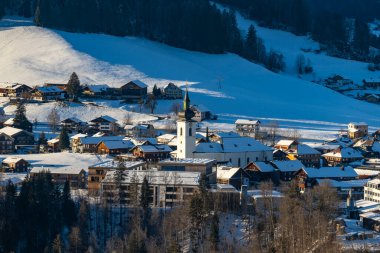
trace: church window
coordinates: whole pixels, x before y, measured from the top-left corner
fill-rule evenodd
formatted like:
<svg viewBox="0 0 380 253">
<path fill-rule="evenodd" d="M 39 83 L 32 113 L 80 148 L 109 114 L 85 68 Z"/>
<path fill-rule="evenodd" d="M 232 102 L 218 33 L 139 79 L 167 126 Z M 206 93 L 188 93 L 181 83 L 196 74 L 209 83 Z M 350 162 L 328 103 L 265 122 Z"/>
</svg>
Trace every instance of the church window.
<svg viewBox="0 0 380 253">
<path fill-rule="evenodd" d="M 183 134 L 183 130 L 184 129 L 180 128 L 180 136 L 184 135 Z"/>
<path fill-rule="evenodd" d="M 192 136 L 192 128 L 190 126 L 189 131 L 189 136 Z"/>
</svg>

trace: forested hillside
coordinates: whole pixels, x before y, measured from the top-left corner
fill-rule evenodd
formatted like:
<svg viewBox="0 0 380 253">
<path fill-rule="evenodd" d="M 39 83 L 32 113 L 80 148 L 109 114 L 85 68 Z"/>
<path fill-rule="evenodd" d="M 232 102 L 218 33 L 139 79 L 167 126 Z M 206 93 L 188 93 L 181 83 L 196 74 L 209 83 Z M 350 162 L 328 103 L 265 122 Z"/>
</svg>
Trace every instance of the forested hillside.
<svg viewBox="0 0 380 253">
<path fill-rule="evenodd" d="M 380 2 L 375 0 L 339 0 L 335 1 L 323 0 L 270 0 L 266 1 L 256 0 L 218 0 L 217 2 L 236 8 L 246 16 L 251 19 L 258 21 L 259 25 L 279 29 L 290 31 L 298 35 L 305 35 L 310 34 L 313 39 L 321 43 L 322 47 L 331 55 L 352 59 L 367 61 L 379 62 L 379 57 L 370 52 L 370 47 L 380 48 L 379 38 L 371 34 L 368 26 L 368 22 L 380 17 Z"/>
</svg>

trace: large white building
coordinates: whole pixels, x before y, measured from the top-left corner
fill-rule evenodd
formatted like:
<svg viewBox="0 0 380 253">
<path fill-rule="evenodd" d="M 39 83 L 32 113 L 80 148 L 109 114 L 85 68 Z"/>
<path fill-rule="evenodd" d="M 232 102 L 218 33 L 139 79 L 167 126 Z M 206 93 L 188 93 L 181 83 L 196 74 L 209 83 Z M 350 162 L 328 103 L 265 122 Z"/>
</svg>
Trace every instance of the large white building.
<svg viewBox="0 0 380 253">
<path fill-rule="evenodd" d="M 214 159 L 219 163 L 225 163 L 235 167 L 244 167 L 251 162 L 264 161 L 269 161 L 273 160 L 273 149 L 254 139 L 249 137 L 243 137 L 233 132 L 225 133 L 219 133 L 217 138 L 213 141 L 198 142 L 196 145 L 195 130 L 196 123 L 191 119 L 194 115 L 190 108 L 190 100 L 187 90 L 186 92 L 184 102 L 184 110 L 179 113 L 179 118 L 177 122 L 177 150 L 172 154 L 177 158 L 195 158 Z"/>
<path fill-rule="evenodd" d="M 380 179 L 375 179 L 371 180 L 365 185 L 364 190 L 364 200 L 372 201 L 375 202 L 380 203 Z"/>
</svg>

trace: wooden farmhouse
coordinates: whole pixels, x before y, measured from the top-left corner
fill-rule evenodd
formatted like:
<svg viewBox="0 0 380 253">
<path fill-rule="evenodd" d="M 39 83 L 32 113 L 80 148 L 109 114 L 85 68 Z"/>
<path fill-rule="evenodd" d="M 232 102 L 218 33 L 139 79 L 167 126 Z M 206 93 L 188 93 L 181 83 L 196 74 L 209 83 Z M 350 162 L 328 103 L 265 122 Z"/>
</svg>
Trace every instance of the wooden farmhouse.
<svg viewBox="0 0 380 253">
<path fill-rule="evenodd" d="M 101 154 L 116 155 L 128 153 L 134 146 L 134 144 L 129 140 L 104 140 L 97 144 L 96 149 L 96 153 Z"/>
<path fill-rule="evenodd" d="M 131 153 L 135 156 L 151 162 L 155 162 L 166 159 L 170 157 L 170 153 L 173 151 L 168 145 L 162 144 L 160 145 L 143 145 L 135 146 L 135 147 L 131 149 Z"/>
<path fill-rule="evenodd" d="M 183 97 L 183 93 L 182 89 L 175 85 L 176 84 L 170 83 L 169 84 L 165 86 L 162 90 L 164 92 L 162 92 L 165 98 L 168 99 L 182 99 Z"/>
<path fill-rule="evenodd" d="M 135 100 L 145 99 L 145 98 L 147 95 L 147 88 L 148 86 L 144 83 L 138 80 L 133 80 L 135 81 L 131 81 L 126 84 L 125 84 L 120 88 L 122 96 L 126 99 L 129 100 Z"/>
<path fill-rule="evenodd" d="M 6 157 L 2 162 L 2 169 L 6 172 L 15 172 L 20 173 L 27 172 L 29 164 L 27 161 L 21 158 L 17 157 Z"/>
</svg>

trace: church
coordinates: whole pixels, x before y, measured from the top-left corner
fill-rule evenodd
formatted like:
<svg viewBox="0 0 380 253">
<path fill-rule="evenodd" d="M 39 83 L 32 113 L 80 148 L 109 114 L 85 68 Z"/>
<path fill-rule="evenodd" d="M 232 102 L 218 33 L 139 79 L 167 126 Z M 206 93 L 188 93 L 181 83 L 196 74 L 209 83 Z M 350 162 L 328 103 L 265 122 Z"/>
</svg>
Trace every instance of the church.
<svg viewBox="0 0 380 253">
<path fill-rule="evenodd" d="M 172 153 L 175 157 L 180 159 L 187 158 L 200 158 L 215 159 L 220 164 L 227 164 L 236 167 L 244 167 L 251 162 L 264 161 L 269 161 L 273 160 L 273 149 L 252 138 L 238 135 L 237 133 L 231 132 L 223 133 L 225 132 L 217 133 L 218 137 L 215 141 L 211 141 L 207 138 L 207 142 L 196 143 L 196 122 L 192 120 L 194 113 L 190 108 L 190 99 L 187 89 L 186 91 L 183 106 L 183 111 L 179 112 L 177 124 L 177 150 Z"/>
</svg>

